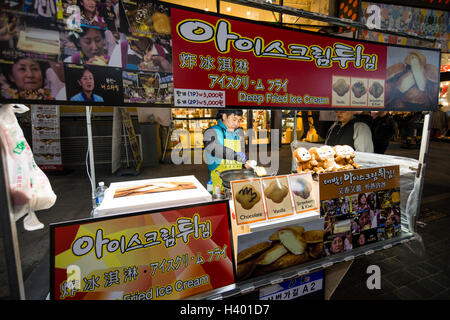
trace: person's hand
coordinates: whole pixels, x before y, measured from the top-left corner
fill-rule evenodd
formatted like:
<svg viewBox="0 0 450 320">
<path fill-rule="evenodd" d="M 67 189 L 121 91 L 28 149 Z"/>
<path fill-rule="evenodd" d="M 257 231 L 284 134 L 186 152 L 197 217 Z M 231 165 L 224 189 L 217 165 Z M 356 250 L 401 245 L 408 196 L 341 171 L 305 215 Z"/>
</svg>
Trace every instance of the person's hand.
<svg viewBox="0 0 450 320">
<path fill-rule="evenodd" d="M 245 153 L 246 152 L 237 152 L 236 155 L 236 161 L 243 163 L 243 164 L 247 162 L 247 157 Z"/>
</svg>

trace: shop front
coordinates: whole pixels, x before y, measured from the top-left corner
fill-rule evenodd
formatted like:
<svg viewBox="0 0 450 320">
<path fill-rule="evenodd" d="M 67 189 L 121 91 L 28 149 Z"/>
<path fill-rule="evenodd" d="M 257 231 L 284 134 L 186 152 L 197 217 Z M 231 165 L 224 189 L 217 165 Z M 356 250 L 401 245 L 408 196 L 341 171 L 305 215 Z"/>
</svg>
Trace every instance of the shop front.
<svg viewBox="0 0 450 320">
<path fill-rule="evenodd" d="M 37 114 L 33 129 L 41 134 L 35 138 L 43 143 L 60 138 L 44 134 L 61 125 L 50 120 L 60 117 L 42 106 L 57 106 L 85 112 L 91 193 L 93 204 L 99 196 L 95 172 L 92 112 L 109 112 L 112 131 L 111 162 L 116 170 L 123 155 L 138 177 L 117 180 L 109 184 L 100 201 L 82 219 L 50 223 L 50 300 L 113 299 L 137 300 L 224 299 L 247 295 L 263 300 L 304 298 L 310 293 L 319 298 L 325 298 L 326 278 L 332 277 L 333 267 L 348 263 L 361 256 L 415 240 L 427 144 L 422 144 L 420 160 L 354 151 L 350 146 L 324 146 L 316 127 L 320 111 L 349 110 L 426 112 L 423 132 L 428 135 L 429 113 L 438 109 L 440 51 L 435 49 L 390 45 L 298 30 L 294 28 L 159 2 L 120 2 L 124 16 L 106 27 L 101 20 L 70 19 L 64 1 L 54 19 L 31 20 L 33 16 L 21 15 L 19 42 L 2 52 L 1 67 L 9 86 L 2 88 L 2 112 L 14 113 L 13 104 L 29 104 Z M 31 149 L 19 131 L 14 143 L 2 144 L 2 166 L 9 175 L 2 176 L 2 213 L 9 225 L 32 216 L 33 190 L 26 182 L 41 169 L 33 164 Z M 167 138 L 158 142 L 163 148 L 163 159 L 169 149 L 173 165 L 191 164 L 203 166 L 205 174 L 187 174 L 147 177 L 139 176 L 145 163 L 141 123 L 134 120 L 140 108 L 170 109 Z M 212 171 L 218 178 L 210 189 L 205 180 L 207 152 L 213 153 L 204 144 L 207 128 L 228 125 L 228 116 L 221 113 L 230 110 L 243 110 L 240 125 L 245 134 L 238 141 L 222 128 L 223 144 L 235 154 L 247 154 L 250 160 L 224 159 Z M 54 87 L 21 87 L 14 70 L 17 63 L 36 65 L 53 80 Z M 103 43 L 101 54 L 89 58 L 82 45 L 85 38 L 96 34 Z M 17 298 L 24 298 L 17 268 L 9 274 Z M 17 171 L 10 171 L 14 161 L 23 161 L 34 169 L 18 177 Z M 289 156 L 280 160 L 277 147 L 289 144 Z M 32 48 L 25 47 L 20 37 L 38 39 Z M 19 251 L 11 250 L 9 263 L 16 267 Z M 23 9 L 12 6 L 4 9 L 9 16 Z M 52 26 L 58 26 L 59 34 L 52 34 Z M 11 248 L 17 239 L 12 231 Z M 120 149 L 123 136 L 127 149 Z M 155 132 L 154 141 L 161 137 Z M 42 183 L 51 188 L 44 178 Z"/>
</svg>

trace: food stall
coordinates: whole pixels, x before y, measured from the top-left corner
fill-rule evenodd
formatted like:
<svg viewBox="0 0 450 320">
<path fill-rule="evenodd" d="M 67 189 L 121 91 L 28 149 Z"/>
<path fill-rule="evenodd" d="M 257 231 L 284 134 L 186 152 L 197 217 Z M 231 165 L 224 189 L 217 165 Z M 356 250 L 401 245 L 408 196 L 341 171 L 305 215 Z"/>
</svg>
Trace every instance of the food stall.
<svg viewBox="0 0 450 320">
<path fill-rule="evenodd" d="M 301 171 L 294 154 L 299 147 L 310 147 L 295 140 L 292 144 L 292 170 L 287 174 L 278 175 L 277 170 L 230 179 L 229 199 L 215 201 L 194 176 L 184 176 L 111 184 L 104 201 L 87 219 L 52 224 L 50 241 L 51 299 L 224 299 L 257 292 L 260 299 L 270 299 L 288 282 L 295 282 L 294 288 L 308 288 L 307 274 L 322 290 L 325 271 L 343 262 L 416 239 L 415 222 L 418 215 L 425 163 L 429 118 L 427 113 L 419 160 L 355 153 L 352 161 L 360 165 L 341 170 Z M 2 103 L 56 104 L 85 106 L 90 138 L 90 108 L 94 106 L 240 109 L 247 109 L 267 124 L 271 110 L 385 110 L 432 111 L 437 108 L 440 50 L 389 45 L 315 33 L 172 5 L 150 2 L 144 4 L 122 3 L 127 22 L 120 20 L 120 29 L 108 54 L 81 63 L 74 47 L 67 43 L 74 33 L 81 37 L 100 28 L 107 40 L 108 28 L 70 20 L 64 11 L 51 22 L 61 27 L 59 38 L 52 35 L 52 41 L 60 42 L 67 60 L 55 67 L 52 52 L 41 48 L 9 50 L 2 57 L 2 71 L 15 64 L 15 58 L 34 61 L 36 52 L 49 65 L 45 71 L 64 71 L 64 90 L 50 91 L 46 88 L 22 89 L 12 84 L 3 91 Z M 342 207 L 357 207 L 358 194 L 379 196 L 377 225 L 364 233 L 368 242 L 334 253 L 330 243 L 350 233 L 352 245 L 364 231 L 353 229 L 351 221 L 362 221 L 362 213 L 354 208 L 344 213 Z M 2 226 L 11 226 L 11 264 L 10 275 L 18 297 L 23 297 L 13 214 L 8 192 L 7 175 L 2 175 Z M 359 24 L 270 4 L 241 1 L 234 2 L 296 16 L 309 14 L 309 18 L 362 28 Z M 91 93 L 82 86 L 86 74 L 95 78 L 95 95 L 88 100 L 76 100 Z M 90 144 L 92 194 L 96 186 L 92 143 Z M 138 55 L 141 42 L 147 44 L 151 37 L 154 46 L 143 56 Z M 39 37 L 39 33 L 23 28 L 23 37 Z M 48 20 L 35 20 L 44 31 L 49 29 Z M 326 234 L 331 214 L 335 218 L 331 234 Z M 147 20 L 145 24 L 136 18 L 136 12 L 142 13 Z M 393 221 L 380 224 L 382 212 Z M 111 58 L 121 52 L 121 64 Z M 8 15 L 19 8 L 7 8 Z M 3 173 L 7 171 L 2 153 Z"/>
</svg>

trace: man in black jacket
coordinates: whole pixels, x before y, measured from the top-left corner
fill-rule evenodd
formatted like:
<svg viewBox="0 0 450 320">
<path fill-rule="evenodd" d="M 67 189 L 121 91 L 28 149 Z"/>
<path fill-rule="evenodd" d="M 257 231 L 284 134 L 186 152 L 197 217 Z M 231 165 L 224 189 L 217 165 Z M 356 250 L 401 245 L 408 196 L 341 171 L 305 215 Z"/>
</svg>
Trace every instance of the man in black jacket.
<svg viewBox="0 0 450 320">
<path fill-rule="evenodd" d="M 372 129 L 372 136 L 374 147 L 374 153 L 384 154 L 388 147 L 390 140 L 394 135 L 396 130 L 396 123 L 387 111 L 379 111 L 376 118 L 373 120 Z"/>
</svg>

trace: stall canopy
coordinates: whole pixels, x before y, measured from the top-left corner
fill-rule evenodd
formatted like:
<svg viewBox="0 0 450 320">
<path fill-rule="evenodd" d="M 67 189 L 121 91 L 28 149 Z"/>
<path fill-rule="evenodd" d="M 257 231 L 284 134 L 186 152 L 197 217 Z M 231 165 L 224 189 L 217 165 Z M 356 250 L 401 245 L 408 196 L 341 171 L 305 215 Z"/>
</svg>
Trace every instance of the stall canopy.
<svg viewBox="0 0 450 320">
<path fill-rule="evenodd" d="M 67 105 L 154 106 L 208 108 L 274 108 L 315 110 L 340 109 L 409 111 L 438 109 L 440 50 L 390 45 L 309 32 L 156 2 L 118 2 L 120 15 L 112 21 L 105 20 L 101 13 L 108 8 L 101 7 L 92 19 L 86 19 L 85 9 L 70 5 L 69 1 L 57 2 L 55 10 L 47 12 L 32 11 L 24 5 L 6 1 L 1 6 L 2 22 L 9 30 L 8 39 L 3 40 L 0 55 L 1 103 L 39 103 Z M 18 68 L 35 69 L 32 80 L 24 82 Z"/>
</svg>

